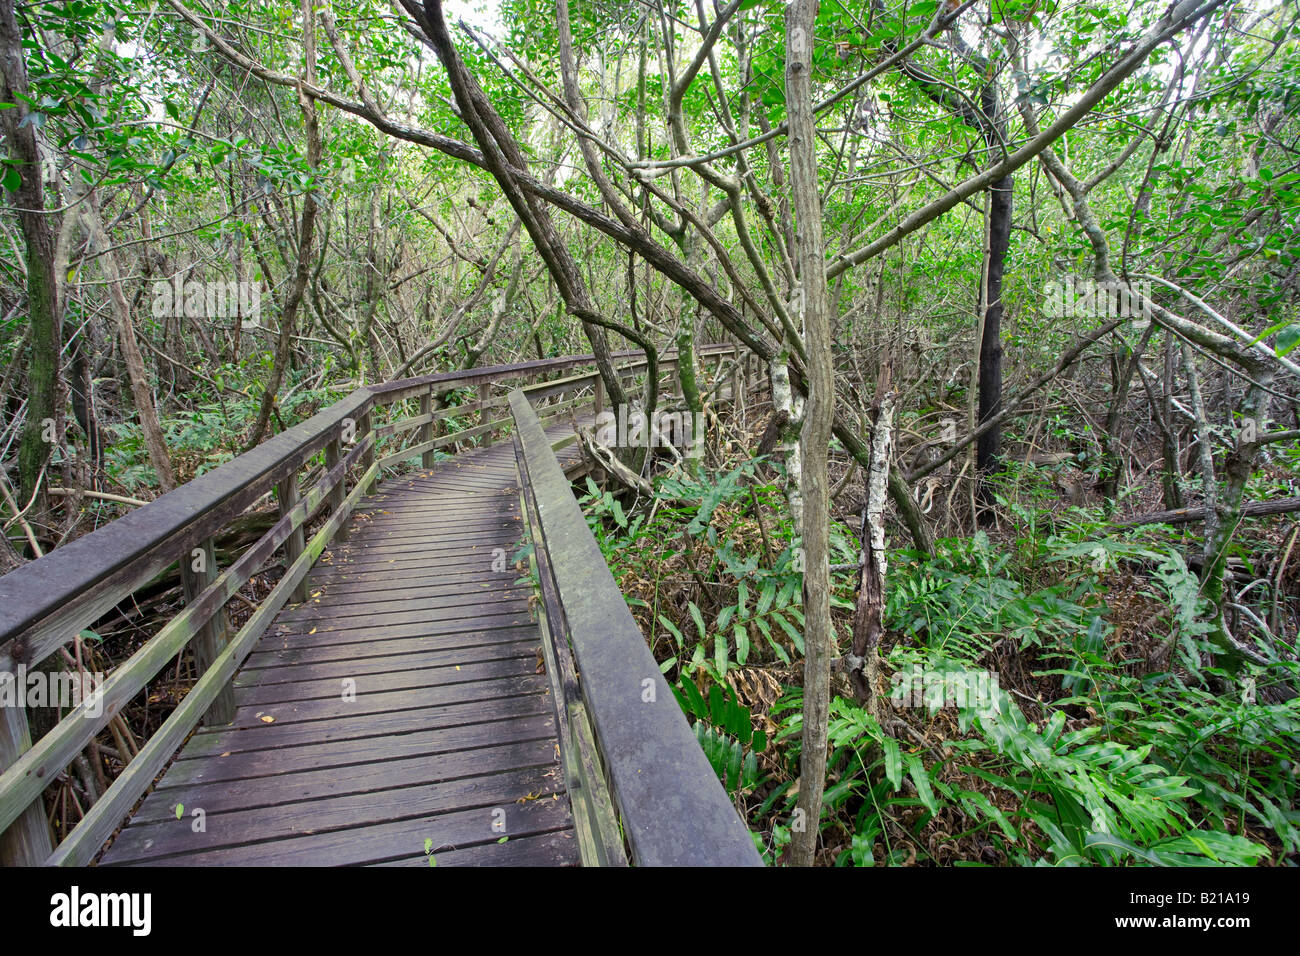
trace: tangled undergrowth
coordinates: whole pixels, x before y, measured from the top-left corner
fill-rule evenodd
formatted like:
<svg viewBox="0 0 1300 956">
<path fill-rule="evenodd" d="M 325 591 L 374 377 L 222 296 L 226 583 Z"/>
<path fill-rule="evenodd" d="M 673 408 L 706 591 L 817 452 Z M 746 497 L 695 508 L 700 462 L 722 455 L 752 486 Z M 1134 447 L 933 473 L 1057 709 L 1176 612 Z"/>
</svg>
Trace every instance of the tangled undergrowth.
<svg viewBox="0 0 1300 956">
<path fill-rule="evenodd" d="M 932 555 L 894 549 L 887 577 L 880 720 L 838 679 L 832 691 L 828 772 L 818 862 L 827 865 L 1274 865 L 1300 862 L 1300 701 L 1291 689 L 1300 675 L 1294 647 L 1294 584 L 1239 592 L 1240 620 L 1282 617 L 1282 627 L 1240 630 L 1269 664 L 1232 673 L 1215 660 L 1198 583 L 1171 528 L 1117 531 L 1086 507 L 1063 510 L 1046 492 L 1026 494 L 1024 473 L 1009 477 L 997 530 L 937 542 Z M 768 862 L 783 862 L 796 818 L 801 720 L 801 573 L 775 470 L 762 460 L 692 479 L 676 475 L 657 480 L 654 499 L 627 502 L 589 481 L 583 504 L 590 524 L 695 732 Z M 848 647 L 855 575 L 833 574 L 836 644 Z M 854 563 L 859 545 L 852 530 L 839 524 L 831 533 L 835 562 Z M 1274 531 L 1240 548 L 1247 566 L 1252 545 L 1267 548 Z"/>
</svg>

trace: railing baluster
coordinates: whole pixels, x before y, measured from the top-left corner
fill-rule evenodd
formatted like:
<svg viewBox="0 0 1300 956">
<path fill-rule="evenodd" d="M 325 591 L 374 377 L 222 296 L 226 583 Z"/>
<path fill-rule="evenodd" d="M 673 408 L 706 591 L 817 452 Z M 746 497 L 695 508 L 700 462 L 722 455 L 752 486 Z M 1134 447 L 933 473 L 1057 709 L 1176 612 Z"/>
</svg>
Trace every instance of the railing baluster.
<svg viewBox="0 0 1300 956">
<path fill-rule="evenodd" d="M 373 414 L 372 409 L 367 409 L 361 417 L 358 423 L 356 437 L 358 441 L 363 440 L 371 433 Z M 361 466 L 363 475 L 368 472 L 375 459 L 376 450 L 374 442 L 362 455 Z M 367 487 L 363 488 L 362 495 L 368 495 L 373 493 L 376 481 L 372 480 Z"/>
<path fill-rule="evenodd" d="M 330 514 L 337 513 L 338 509 L 342 507 L 346 492 L 347 475 L 345 473 L 328 495 L 327 501 Z M 336 437 L 327 444 L 325 450 L 325 464 L 327 473 L 337 466 L 342 456 L 340 439 Z M 350 534 L 346 521 L 340 527 L 335 536 L 338 541 L 347 541 Z"/>
<path fill-rule="evenodd" d="M 478 386 L 477 391 L 478 400 L 481 406 L 480 411 L 480 427 L 487 426 L 492 420 L 493 411 L 485 405 L 491 398 L 491 388 L 490 383 L 484 382 Z M 485 446 L 493 444 L 493 435 L 491 429 L 482 436 L 482 444 Z"/>
<path fill-rule="evenodd" d="M 181 576 L 186 605 L 190 603 L 218 577 L 214 539 L 207 539 L 201 547 L 193 550 L 189 560 L 181 560 Z M 201 678 L 226 645 L 228 634 L 225 612 L 223 608 L 216 611 L 191 641 L 197 676 Z M 231 723 L 234 715 L 233 688 L 228 684 L 218 695 L 206 713 L 204 721 L 210 725 Z"/>
<path fill-rule="evenodd" d="M 54 849 L 44 810 L 43 801 L 36 799 L 0 836 L 0 866 L 36 866 L 42 864 Z M 0 708 L 0 769 L 6 769 L 31 747 L 30 731 L 24 706 L 5 706 Z"/>
<path fill-rule="evenodd" d="M 432 415 L 435 405 L 432 388 L 420 395 L 420 416 Z M 420 445 L 434 440 L 436 427 L 434 420 L 430 416 L 430 421 L 421 427 L 418 440 Z M 422 454 L 421 461 L 421 466 L 426 469 L 433 468 L 435 463 L 435 449 L 429 449 Z"/>
<path fill-rule="evenodd" d="M 299 501 L 299 494 L 296 471 L 276 485 L 276 495 L 282 517 L 290 512 Z M 305 548 L 305 536 L 303 527 L 299 526 L 289 536 L 284 543 L 286 568 L 292 565 L 302 554 Z M 307 597 L 307 588 L 304 580 L 293 591 L 292 600 L 299 603 L 304 602 Z"/>
</svg>

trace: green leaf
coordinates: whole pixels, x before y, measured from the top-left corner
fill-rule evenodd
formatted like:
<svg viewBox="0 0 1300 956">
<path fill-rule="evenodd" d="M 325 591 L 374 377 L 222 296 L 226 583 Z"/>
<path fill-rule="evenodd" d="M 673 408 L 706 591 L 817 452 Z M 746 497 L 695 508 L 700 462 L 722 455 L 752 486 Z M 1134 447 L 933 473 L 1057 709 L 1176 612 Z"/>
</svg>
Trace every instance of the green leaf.
<svg viewBox="0 0 1300 956">
<path fill-rule="evenodd" d="M 707 718 L 709 714 L 709 709 L 700 691 L 693 680 L 683 679 L 680 684 L 679 688 L 683 697 L 684 709 L 691 715 L 701 719 Z"/>
<path fill-rule="evenodd" d="M 1285 356 L 1296 348 L 1300 343 L 1300 324 L 1291 324 L 1279 331 L 1275 341 L 1275 352 L 1280 357 Z"/>
<path fill-rule="evenodd" d="M 915 755 L 907 753 L 906 758 L 909 775 L 916 787 L 919 798 L 924 806 L 933 813 L 938 814 L 938 805 L 933 793 L 928 775 L 922 761 Z"/>
<path fill-rule="evenodd" d="M 707 640 L 707 632 L 702 615 L 699 608 L 692 602 L 688 602 L 688 609 L 696 625 L 700 640 Z"/>
<path fill-rule="evenodd" d="M 668 618 L 661 614 L 658 617 L 659 622 L 672 634 L 676 641 L 679 648 L 684 647 L 684 638 L 680 631 Z"/>
<path fill-rule="evenodd" d="M 716 684 L 711 687 L 709 695 L 709 716 L 713 725 L 720 728 L 726 726 L 726 696 L 721 685 Z"/>
<path fill-rule="evenodd" d="M 885 770 L 886 777 L 896 792 L 901 788 L 903 775 L 901 751 L 898 743 L 893 737 L 884 736 L 881 741 L 884 756 Z"/>
<path fill-rule="evenodd" d="M 771 616 L 781 627 L 786 633 L 799 653 L 803 654 L 804 650 L 803 637 L 801 632 L 789 621 L 783 616 L 773 613 Z"/>
</svg>

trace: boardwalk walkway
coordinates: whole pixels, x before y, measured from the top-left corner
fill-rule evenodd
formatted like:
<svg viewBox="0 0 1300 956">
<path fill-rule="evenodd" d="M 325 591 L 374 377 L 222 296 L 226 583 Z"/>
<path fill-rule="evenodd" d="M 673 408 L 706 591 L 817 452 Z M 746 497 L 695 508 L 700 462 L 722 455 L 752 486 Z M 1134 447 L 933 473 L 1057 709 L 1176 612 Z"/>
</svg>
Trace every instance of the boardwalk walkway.
<svg viewBox="0 0 1300 956">
<path fill-rule="evenodd" d="M 0 579 L 0 677 L 54 658 L 77 664 L 68 646 L 87 628 L 134 605 L 139 591 L 183 593 L 185 603 L 36 740 L 22 707 L 0 708 L 0 863 L 30 865 L 758 865 L 754 843 L 699 745 L 649 649 L 575 500 L 570 480 L 590 467 L 573 432 L 604 408 L 605 387 L 590 354 L 439 373 L 362 388 L 250 451 Z M 128 759 L 67 834 L 52 829 L 46 802 L 69 782 L 68 769 L 107 736 Z M 116 726 L 174 660 L 198 675 L 183 697 L 146 739 L 126 748 Z M 698 360 L 713 367 L 712 401 L 729 402 L 749 369 L 726 343 L 700 347 Z M 676 357 L 615 353 L 622 387 L 637 389 L 670 374 Z M 221 547 L 223 530 L 273 495 L 279 514 L 255 543 Z M 272 562 L 285 570 L 268 592 L 248 586 Z M 526 535 L 535 547 L 525 564 L 513 561 Z M 232 620 L 232 600 L 255 610 Z"/>
<path fill-rule="evenodd" d="M 197 731 L 106 853 L 104 864 L 221 865 L 427 865 L 426 839 L 437 864 L 577 864 L 578 854 L 559 755 L 549 681 L 541 669 L 540 635 L 517 569 L 500 569 L 523 538 L 514 451 L 505 442 L 381 484 L 355 511 L 348 540 L 327 550 L 307 578 L 309 601 L 283 609 L 235 678 L 235 718 L 231 726 Z M 581 464 L 572 444 L 557 456 L 568 466 Z M 194 809 L 203 810 L 203 830 L 193 828 Z"/>
</svg>

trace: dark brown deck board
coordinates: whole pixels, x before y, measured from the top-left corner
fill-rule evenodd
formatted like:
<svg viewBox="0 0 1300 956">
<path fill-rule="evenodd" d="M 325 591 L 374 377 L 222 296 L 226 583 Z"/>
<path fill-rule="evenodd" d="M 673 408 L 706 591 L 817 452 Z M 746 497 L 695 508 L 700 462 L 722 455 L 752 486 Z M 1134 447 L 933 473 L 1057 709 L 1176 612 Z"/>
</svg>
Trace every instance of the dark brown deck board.
<svg viewBox="0 0 1300 956">
<path fill-rule="evenodd" d="M 506 628 L 456 635 L 399 639 L 371 639 L 343 644 L 323 645 L 308 645 L 272 651 L 262 651 L 250 656 L 244 666 L 246 670 L 291 664 L 340 660 L 349 660 L 435 650 L 453 650 L 480 646 L 485 647 L 531 639 L 531 628 Z"/>
<path fill-rule="evenodd" d="M 160 854 L 204 852 L 213 848 L 287 839 L 307 833 L 322 833 L 402 819 L 412 819 L 474 808 L 485 810 L 481 815 L 491 821 L 491 809 L 532 795 L 541 800 L 563 791 L 563 780 L 556 781 L 555 769 L 534 767 L 438 783 L 284 803 L 269 807 L 221 812 L 206 811 L 204 832 L 196 833 L 185 817 L 138 825 L 119 838 L 118 858 L 122 861 Z M 470 820 L 466 828 L 448 837 L 466 839 L 477 835 L 478 822 Z M 491 832 L 491 822 L 480 829 Z"/>
<path fill-rule="evenodd" d="M 255 749 L 272 749 L 338 740 L 404 734 L 416 731 L 481 723 L 485 721 L 545 714 L 548 702 L 543 694 L 530 694 L 505 698 L 468 702 L 402 711 L 356 715 L 325 722 L 275 724 L 256 734 L 241 730 L 224 730 L 202 735 L 188 749 L 185 759 L 215 757 Z"/>
<path fill-rule="evenodd" d="M 548 688 L 547 677 L 540 675 L 524 677 L 472 681 L 461 684 L 430 688 L 417 696 L 401 691 L 368 695 L 352 702 L 342 700 L 341 695 L 318 699 L 287 702 L 276 706 L 274 712 L 277 723 L 326 721 L 368 713 L 379 713 L 472 700 L 502 699 L 529 693 L 542 693 Z M 268 713 L 264 705 L 236 707 L 234 722 L 226 727 L 250 727 L 255 729 L 267 725 L 260 719 Z"/>
<path fill-rule="evenodd" d="M 294 801 L 369 791 L 373 788 L 374 768 L 365 764 L 314 771 L 306 771 L 286 776 L 275 789 L 267 788 L 261 779 L 193 785 L 154 791 L 138 811 L 133 822 L 146 823 L 175 818 L 175 806 L 204 807 L 213 812 L 275 805 L 264 801 L 280 799 Z M 529 767 L 548 767 L 554 759 L 554 745 L 544 739 L 489 747 L 477 750 L 471 766 L 432 761 L 425 757 L 406 758 L 385 763 L 384 781 L 393 788 L 487 774 Z"/>
<path fill-rule="evenodd" d="M 235 677 L 235 717 L 231 724 L 197 730 L 102 857 L 105 865 L 430 865 L 423 846 L 430 838 L 437 865 L 574 865 L 579 858 L 556 738 L 554 705 L 547 675 L 537 673 L 541 637 L 530 606 L 531 589 L 514 566 L 494 571 L 495 548 L 512 557 L 523 539 L 513 449 L 505 442 L 437 463 L 434 468 L 386 480 L 358 508 L 349 522 L 349 538 L 335 542 L 307 576 L 308 600 L 285 607 Z M 192 810 L 205 811 L 205 829 L 194 832 Z M 506 830 L 493 829 L 493 809 L 505 814 Z"/>
<path fill-rule="evenodd" d="M 334 866 L 361 865 L 403 859 L 423 852 L 424 840 L 431 840 L 435 858 L 444 853 L 476 846 L 496 845 L 508 864 L 510 836 L 521 837 L 573 829 L 567 798 L 530 800 L 524 803 L 505 802 L 499 807 L 505 814 L 505 834 L 492 830 L 494 807 L 481 807 L 412 819 L 299 836 L 286 839 L 243 846 L 217 848 L 206 852 L 155 857 L 140 862 L 172 866 L 257 865 Z"/>
</svg>

